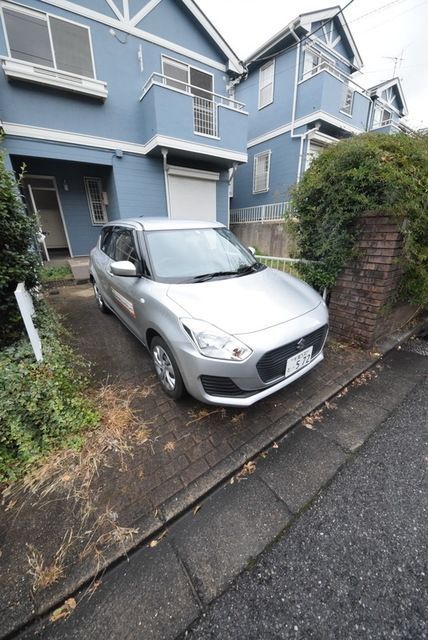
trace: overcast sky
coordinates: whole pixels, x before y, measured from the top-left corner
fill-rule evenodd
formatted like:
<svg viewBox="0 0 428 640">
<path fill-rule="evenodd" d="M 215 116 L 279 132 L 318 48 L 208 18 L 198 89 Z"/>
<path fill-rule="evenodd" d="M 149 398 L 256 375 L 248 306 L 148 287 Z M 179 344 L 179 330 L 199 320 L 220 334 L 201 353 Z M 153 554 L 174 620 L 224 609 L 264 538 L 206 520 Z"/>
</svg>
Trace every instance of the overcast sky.
<svg viewBox="0 0 428 640">
<path fill-rule="evenodd" d="M 354 80 L 366 88 L 393 76 L 395 57 L 404 59 L 397 62 L 396 74 L 401 79 L 409 110 L 408 123 L 415 128 L 428 127 L 428 0 L 354 0 L 344 13 L 364 63 L 362 73 L 353 74 Z M 335 4 L 326 0 L 282 0 L 197 0 L 199 5 L 241 59 L 245 58 L 259 46 L 301 13 L 318 10 Z"/>
</svg>

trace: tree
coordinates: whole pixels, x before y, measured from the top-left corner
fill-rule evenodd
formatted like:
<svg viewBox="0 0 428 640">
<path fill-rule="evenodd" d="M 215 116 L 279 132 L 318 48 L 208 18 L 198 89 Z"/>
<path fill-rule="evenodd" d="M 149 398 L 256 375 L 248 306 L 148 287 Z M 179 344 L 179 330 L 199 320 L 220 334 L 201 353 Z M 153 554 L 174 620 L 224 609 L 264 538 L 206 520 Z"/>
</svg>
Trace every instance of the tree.
<svg viewBox="0 0 428 640">
<path fill-rule="evenodd" d="M 428 136 L 399 134 L 393 135 L 371 133 L 351 138 L 330 146 L 313 162 L 301 181 L 293 190 L 292 201 L 296 216 L 294 226 L 300 257 L 315 262 L 301 266 L 302 273 L 316 288 L 332 287 L 346 264 L 351 260 L 358 233 L 358 216 L 367 211 L 395 216 L 404 237 L 403 277 L 396 297 L 421 305 L 428 304 Z"/>
<path fill-rule="evenodd" d="M 28 214 L 22 201 L 14 174 L 8 171 L 5 166 L 4 156 L 0 153 L 0 299 L 1 317 L 0 330 L 0 348 L 7 346 L 19 338 L 22 334 L 23 324 L 15 299 L 14 292 L 18 283 L 23 281 L 29 291 L 38 285 L 39 258 L 34 248 L 34 243 L 37 231 L 37 221 L 35 216 Z"/>
</svg>

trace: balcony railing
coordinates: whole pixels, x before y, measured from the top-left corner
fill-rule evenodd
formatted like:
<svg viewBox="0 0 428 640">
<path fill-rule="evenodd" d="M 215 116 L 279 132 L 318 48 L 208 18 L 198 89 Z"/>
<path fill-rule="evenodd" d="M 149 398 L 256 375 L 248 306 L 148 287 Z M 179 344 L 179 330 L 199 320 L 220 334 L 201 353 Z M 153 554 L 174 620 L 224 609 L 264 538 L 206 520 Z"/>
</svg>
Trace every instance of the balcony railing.
<svg viewBox="0 0 428 640">
<path fill-rule="evenodd" d="M 280 222 L 284 220 L 292 211 L 290 202 L 283 202 L 279 203 L 274 203 L 265 205 L 261 205 L 243 208 L 232 209 L 230 212 L 230 223 L 232 224 L 255 223 Z"/>
<path fill-rule="evenodd" d="M 199 135 L 203 135 L 211 137 L 218 137 L 218 106 L 222 106 L 237 111 L 245 112 L 245 105 L 228 97 L 205 90 L 200 87 L 195 86 L 159 73 L 153 73 L 144 86 L 140 100 L 142 100 L 153 85 L 163 86 L 171 90 L 186 94 L 193 99 L 193 116 L 194 132 Z"/>
</svg>

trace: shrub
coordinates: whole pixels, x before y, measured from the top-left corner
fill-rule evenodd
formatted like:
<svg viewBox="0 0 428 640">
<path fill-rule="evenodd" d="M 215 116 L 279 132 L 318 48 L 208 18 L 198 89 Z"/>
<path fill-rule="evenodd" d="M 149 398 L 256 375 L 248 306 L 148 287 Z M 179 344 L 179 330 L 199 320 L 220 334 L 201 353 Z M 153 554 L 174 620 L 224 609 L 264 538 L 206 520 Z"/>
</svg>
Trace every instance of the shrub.
<svg viewBox="0 0 428 640">
<path fill-rule="evenodd" d="M 44 360 L 36 363 L 28 340 L 24 338 L 0 352 L 0 482 L 14 480 L 49 451 L 60 446 L 72 446 L 80 443 L 78 434 L 83 428 L 95 426 L 98 422 L 99 416 L 92 403 L 84 394 L 86 383 L 84 362 L 61 340 L 61 326 L 56 316 L 39 303 L 36 318 L 42 341 Z"/>
<path fill-rule="evenodd" d="M 293 192 L 292 202 L 296 215 L 294 230 L 298 244 L 300 257 L 317 263 L 301 266 L 302 275 L 318 288 L 332 287 L 346 263 L 352 259 L 358 232 L 357 219 L 363 213 L 369 211 L 395 216 L 404 237 L 404 253 L 402 263 L 404 272 L 397 298 L 423 305 L 428 303 L 428 136 L 413 137 L 403 134 L 390 135 L 370 133 L 351 138 L 330 146 L 315 160 Z"/>
<path fill-rule="evenodd" d="M 2 310 L 2 321 L 0 325 L 0 348 L 10 344 L 19 338 L 22 332 L 23 325 L 14 294 L 17 284 L 23 281 L 29 290 L 35 287 L 38 283 L 38 275 L 39 259 L 36 252 L 32 250 L 37 230 L 37 222 L 35 217 L 27 214 L 17 187 L 14 175 L 5 169 L 4 158 L 0 153 L 0 236 L 1 240 L 0 251 L 0 306 Z"/>
</svg>

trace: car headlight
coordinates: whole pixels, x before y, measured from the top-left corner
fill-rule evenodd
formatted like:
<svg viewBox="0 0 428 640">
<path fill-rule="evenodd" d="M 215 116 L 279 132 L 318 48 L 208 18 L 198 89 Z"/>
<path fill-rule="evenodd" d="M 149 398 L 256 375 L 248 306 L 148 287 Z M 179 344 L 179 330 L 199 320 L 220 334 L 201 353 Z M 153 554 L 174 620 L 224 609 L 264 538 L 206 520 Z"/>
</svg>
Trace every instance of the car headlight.
<svg viewBox="0 0 428 640">
<path fill-rule="evenodd" d="M 191 318 L 182 318 L 181 321 L 185 330 L 193 340 L 201 354 L 207 357 L 227 360 L 242 361 L 248 358 L 251 354 L 252 350 L 235 337 L 204 321 Z"/>
</svg>

